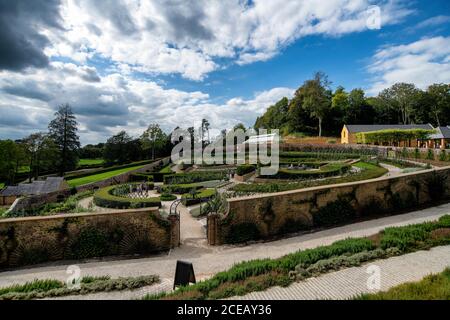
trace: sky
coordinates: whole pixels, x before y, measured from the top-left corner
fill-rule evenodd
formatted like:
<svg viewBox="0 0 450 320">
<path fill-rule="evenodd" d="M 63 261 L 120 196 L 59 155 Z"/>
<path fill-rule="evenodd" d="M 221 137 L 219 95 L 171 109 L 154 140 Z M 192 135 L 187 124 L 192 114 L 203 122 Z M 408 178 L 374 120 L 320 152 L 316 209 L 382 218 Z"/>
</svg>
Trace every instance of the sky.
<svg viewBox="0 0 450 320">
<path fill-rule="evenodd" d="M 82 144 L 103 142 L 110 136 L 124 129 L 137 138 L 150 123 L 157 123 L 168 133 L 176 127 L 199 126 L 202 118 L 207 118 L 211 124 L 213 134 L 241 122 L 249 127 L 271 105 L 283 97 L 291 98 L 296 89 L 317 71 L 326 72 L 334 88 L 342 84 L 346 89 L 363 88 L 368 95 L 373 95 L 396 82 L 411 82 L 423 89 L 433 83 L 450 83 L 450 1 L 358 0 L 164 0 L 0 0 L 0 139 L 19 139 L 34 132 L 45 131 L 59 104 L 67 103 L 71 105 L 79 123 L 79 133 Z"/>
</svg>

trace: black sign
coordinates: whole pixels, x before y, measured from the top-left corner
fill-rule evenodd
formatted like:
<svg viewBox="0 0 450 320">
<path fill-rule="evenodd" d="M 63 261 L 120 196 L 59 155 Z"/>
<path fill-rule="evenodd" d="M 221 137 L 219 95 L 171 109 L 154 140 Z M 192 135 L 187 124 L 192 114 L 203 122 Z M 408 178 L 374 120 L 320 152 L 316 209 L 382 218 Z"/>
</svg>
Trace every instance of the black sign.
<svg viewBox="0 0 450 320">
<path fill-rule="evenodd" d="M 176 286 L 184 286 L 189 284 L 190 283 L 196 283 L 196 281 L 193 267 L 192 263 L 178 260 L 177 262 L 175 275 L 174 284 L 174 288 L 173 286 L 174 290 Z"/>
</svg>

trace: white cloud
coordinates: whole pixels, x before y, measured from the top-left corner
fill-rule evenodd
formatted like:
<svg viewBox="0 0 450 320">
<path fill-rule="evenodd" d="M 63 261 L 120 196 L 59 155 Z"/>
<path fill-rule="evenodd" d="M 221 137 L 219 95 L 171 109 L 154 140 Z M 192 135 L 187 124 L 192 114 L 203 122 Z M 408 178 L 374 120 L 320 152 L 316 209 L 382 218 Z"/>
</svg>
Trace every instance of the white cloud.
<svg viewBox="0 0 450 320">
<path fill-rule="evenodd" d="M 103 76 L 98 76 L 94 68 L 87 69 L 70 63 L 52 62 L 48 69 L 39 69 L 20 74 L 7 71 L 0 72 L 0 109 L 2 116 L 0 120 L 0 137 L 19 138 L 36 131 L 45 131 L 58 104 L 67 102 L 71 104 L 79 122 L 82 143 L 96 143 L 123 129 L 138 137 L 149 123 L 158 123 L 168 132 L 178 126 L 183 127 L 198 126 L 202 118 L 207 118 L 216 130 L 233 127 L 237 122 L 242 122 L 249 126 L 253 124 L 257 116 L 263 113 L 266 108 L 284 96 L 292 97 L 294 90 L 287 88 L 277 88 L 257 93 L 251 99 L 233 98 L 222 104 L 212 103 L 208 94 L 198 91 L 188 92 L 172 89 L 166 89 L 155 82 L 135 79 L 116 73 Z M 91 81 L 91 78 L 85 76 L 86 70 L 98 77 L 98 81 Z"/>
<path fill-rule="evenodd" d="M 373 76 L 372 80 L 373 84 L 369 90 L 369 94 L 375 94 L 397 82 L 402 82 L 413 83 L 420 88 L 425 88 L 431 84 L 436 83 L 446 83 L 450 82 L 450 37 L 435 37 L 431 38 L 427 38 L 405 45 L 394 45 L 385 47 L 377 51 L 373 58 L 372 63 L 368 66 L 368 70 Z"/>
<path fill-rule="evenodd" d="M 312 0 L 298 1 L 274 0 L 269 2 L 264 0 L 255 0 L 250 4 L 242 0 L 226 1 L 196 0 L 192 1 L 138 1 L 126 0 L 108 1 L 86 0 L 63 0 L 62 17 L 67 31 L 62 34 L 47 34 L 53 43 L 46 51 L 47 55 L 68 57 L 83 63 L 95 53 L 138 71 L 167 74 L 176 73 L 193 80 L 202 80 L 208 73 L 220 68 L 219 58 L 231 59 L 239 64 L 246 64 L 270 59 L 294 41 L 304 36 L 321 34 L 335 36 L 366 30 L 366 10 L 374 2 L 367 0 Z M 395 23 L 412 12 L 401 5 L 402 0 L 377 1 L 382 10 L 382 25 Z"/>
</svg>

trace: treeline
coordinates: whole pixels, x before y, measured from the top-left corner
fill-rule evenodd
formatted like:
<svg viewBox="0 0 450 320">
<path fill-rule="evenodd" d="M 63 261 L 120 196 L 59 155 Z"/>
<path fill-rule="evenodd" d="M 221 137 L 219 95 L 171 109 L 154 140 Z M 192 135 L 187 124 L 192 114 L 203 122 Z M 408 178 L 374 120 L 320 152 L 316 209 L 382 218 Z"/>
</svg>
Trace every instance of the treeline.
<svg viewBox="0 0 450 320">
<path fill-rule="evenodd" d="M 53 119 L 48 126 L 48 132 L 37 132 L 19 140 L 0 140 L 0 183 L 13 184 L 26 179 L 30 181 L 42 175 L 58 173 L 61 177 L 67 172 L 77 169 L 80 158 L 103 158 L 105 165 L 123 164 L 134 161 L 152 159 L 169 155 L 172 148 L 171 139 L 157 124 L 151 124 L 138 138 L 134 138 L 124 131 L 112 136 L 104 143 L 80 147 L 78 132 L 78 124 L 70 106 L 66 104 L 60 106 Z"/>
<path fill-rule="evenodd" d="M 348 92 L 340 85 L 334 92 L 330 88 L 330 83 L 327 76 L 323 73 L 316 73 L 313 79 L 305 81 L 303 85 L 297 89 L 292 99 L 283 98 L 274 105 L 269 107 L 265 113 L 255 121 L 254 128 L 277 129 L 284 135 L 292 133 L 302 133 L 310 135 L 323 135 L 338 136 L 344 124 L 413 124 L 430 123 L 434 126 L 445 126 L 450 123 L 450 84 L 433 84 L 424 91 L 408 83 L 398 83 L 380 92 L 376 97 L 368 97 L 363 89 L 354 89 Z"/>
</svg>

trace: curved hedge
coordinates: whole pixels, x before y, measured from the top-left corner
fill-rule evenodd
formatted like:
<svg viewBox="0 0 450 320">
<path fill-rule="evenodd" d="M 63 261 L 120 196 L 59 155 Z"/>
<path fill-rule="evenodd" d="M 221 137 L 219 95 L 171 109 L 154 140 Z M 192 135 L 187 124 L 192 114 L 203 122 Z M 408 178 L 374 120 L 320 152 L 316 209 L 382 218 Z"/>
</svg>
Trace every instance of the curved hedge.
<svg viewBox="0 0 450 320">
<path fill-rule="evenodd" d="M 348 164 L 327 164 L 329 165 L 322 166 L 319 170 L 315 171 L 300 170 L 286 169 L 280 169 L 277 174 L 273 175 L 269 175 L 265 176 L 261 175 L 261 177 L 268 179 L 304 180 L 309 179 L 317 179 L 324 178 L 341 175 L 345 173 L 352 167 Z"/>
<path fill-rule="evenodd" d="M 236 172 L 237 175 L 242 176 L 249 173 L 254 172 L 256 170 L 256 166 L 254 165 L 245 164 L 237 167 Z"/>
<path fill-rule="evenodd" d="M 121 209 L 135 208 L 156 207 L 161 207 L 161 202 L 159 197 L 149 198 L 136 198 L 136 199 L 118 196 L 112 195 L 111 192 L 119 186 L 115 185 L 100 189 L 94 193 L 94 204 L 101 207 Z"/>
</svg>

